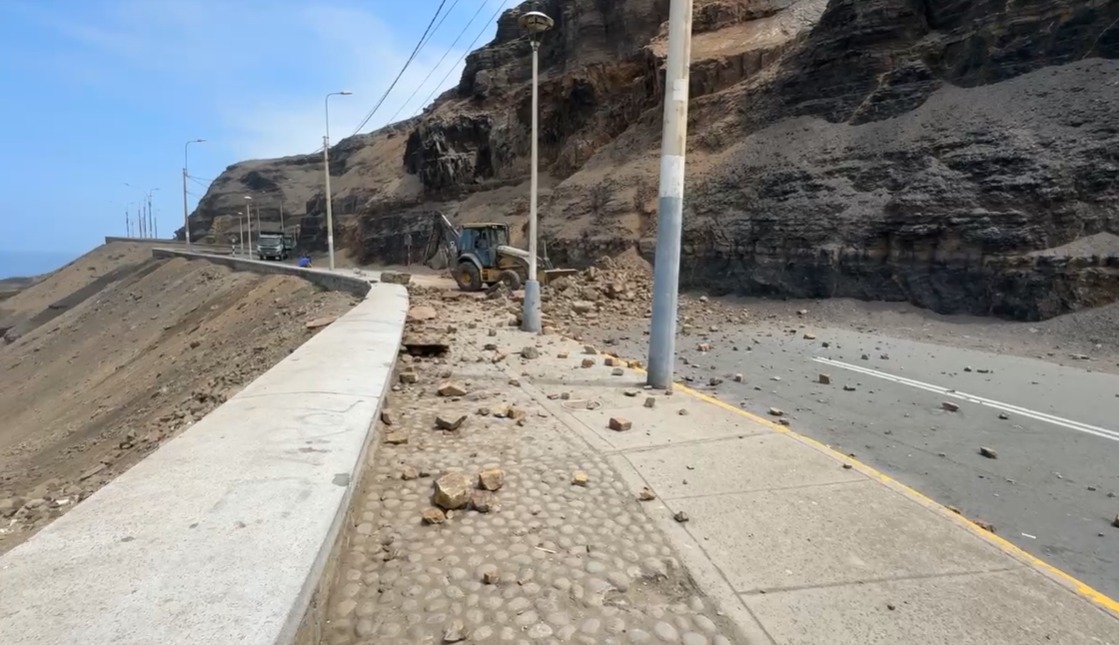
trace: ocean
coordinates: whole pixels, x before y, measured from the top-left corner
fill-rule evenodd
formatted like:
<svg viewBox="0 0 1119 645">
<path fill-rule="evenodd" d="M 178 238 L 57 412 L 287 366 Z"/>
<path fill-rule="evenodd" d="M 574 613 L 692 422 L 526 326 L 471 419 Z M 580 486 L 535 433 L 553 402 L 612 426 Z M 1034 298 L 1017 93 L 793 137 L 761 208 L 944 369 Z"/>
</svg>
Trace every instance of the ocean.
<svg viewBox="0 0 1119 645">
<path fill-rule="evenodd" d="M 64 265 L 77 258 L 81 254 L 76 252 L 32 251 L 0 249 L 0 279 L 12 277 L 31 277 L 52 271 Z"/>
</svg>

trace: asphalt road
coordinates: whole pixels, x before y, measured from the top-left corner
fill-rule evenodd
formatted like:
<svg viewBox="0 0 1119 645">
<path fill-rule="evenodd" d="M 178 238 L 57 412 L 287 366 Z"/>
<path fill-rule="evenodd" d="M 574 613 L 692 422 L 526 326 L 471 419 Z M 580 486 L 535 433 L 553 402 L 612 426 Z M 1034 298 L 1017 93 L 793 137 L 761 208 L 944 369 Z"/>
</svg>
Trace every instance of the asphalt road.
<svg viewBox="0 0 1119 645">
<path fill-rule="evenodd" d="M 677 377 L 692 377 L 691 386 L 765 417 L 772 406 L 784 410 L 793 428 L 877 468 L 942 503 L 958 508 L 965 516 L 994 524 L 997 534 L 1112 597 L 1119 598 L 1119 529 L 1111 525 L 1119 510 L 1119 377 L 1027 358 L 1005 356 L 836 329 L 763 327 L 725 327 L 705 338 L 693 333 L 679 339 Z M 647 354 L 642 324 L 616 342 L 613 349 L 633 358 Z M 995 450 L 996 459 L 981 456 L 980 446 Z M 941 407 L 946 400 L 959 406 L 953 413 Z M 818 383 L 820 373 L 830 375 L 831 385 Z M 725 380 L 713 388 L 708 382 L 712 376 Z M 701 342 L 711 343 L 711 351 L 699 352 Z M 742 372 L 742 384 L 730 377 Z"/>
</svg>

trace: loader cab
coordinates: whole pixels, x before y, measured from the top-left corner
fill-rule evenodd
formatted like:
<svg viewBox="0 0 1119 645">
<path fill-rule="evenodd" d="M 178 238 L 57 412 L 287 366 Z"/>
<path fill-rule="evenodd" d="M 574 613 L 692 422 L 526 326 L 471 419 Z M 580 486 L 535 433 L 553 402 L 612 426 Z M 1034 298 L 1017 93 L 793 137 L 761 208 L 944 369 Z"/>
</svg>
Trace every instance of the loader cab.
<svg viewBox="0 0 1119 645">
<path fill-rule="evenodd" d="M 497 247 L 509 245 L 509 233 L 508 226 L 503 224 L 471 224 L 463 227 L 458 240 L 459 255 L 472 255 L 476 258 L 482 269 L 492 269 L 497 267 Z"/>
</svg>

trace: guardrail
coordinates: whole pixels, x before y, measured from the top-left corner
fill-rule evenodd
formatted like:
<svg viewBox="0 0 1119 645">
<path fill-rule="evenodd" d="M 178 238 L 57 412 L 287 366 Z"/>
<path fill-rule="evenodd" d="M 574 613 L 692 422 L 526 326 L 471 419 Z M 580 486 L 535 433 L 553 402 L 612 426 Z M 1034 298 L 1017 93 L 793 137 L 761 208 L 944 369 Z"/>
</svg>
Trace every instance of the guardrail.
<svg viewBox="0 0 1119 645">
<path fill-rule="evenodd" d="M 0 559 L 0 641 L 6 644 L 158 645 L 283 645 L 314 639 L 318 621 L 316 595 L 327 582 L 330 559 L 342 530 L 373 436 L 381 401 L 389 386 L 407 311 L 407 291 L 399 285 L 370 283 L 359 278 L 249 260 L 186 254 L 181 251 L 156 249 L 156 257 L 187 256 L 248 270 L 299 275 L 316 284 L 366 295 L 364 300 L 220 407 Z"/>
</svg>

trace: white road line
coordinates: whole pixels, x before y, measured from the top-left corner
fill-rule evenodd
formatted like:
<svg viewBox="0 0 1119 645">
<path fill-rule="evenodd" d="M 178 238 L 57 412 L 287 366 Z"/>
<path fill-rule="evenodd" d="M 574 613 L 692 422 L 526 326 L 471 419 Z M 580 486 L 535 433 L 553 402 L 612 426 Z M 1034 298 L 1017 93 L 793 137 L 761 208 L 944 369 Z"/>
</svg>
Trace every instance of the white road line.
<svg viewBox="0 0 1119 645">
<path fill-rule="evenodd" d="M 872 369 L 822 357 L 814 357 L 814 361 L 870 376 L 978 404 L 1092 435 L 1119 442 L 1119 431 L 1108 429 L 1072 420 L 1014 405 L 903 377 Z"/>
</svg>

